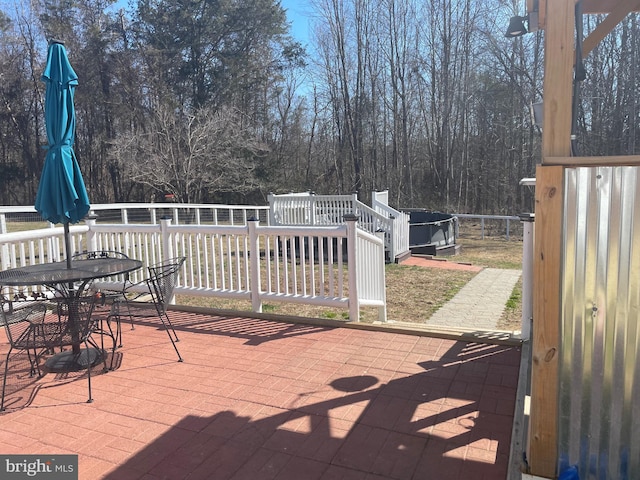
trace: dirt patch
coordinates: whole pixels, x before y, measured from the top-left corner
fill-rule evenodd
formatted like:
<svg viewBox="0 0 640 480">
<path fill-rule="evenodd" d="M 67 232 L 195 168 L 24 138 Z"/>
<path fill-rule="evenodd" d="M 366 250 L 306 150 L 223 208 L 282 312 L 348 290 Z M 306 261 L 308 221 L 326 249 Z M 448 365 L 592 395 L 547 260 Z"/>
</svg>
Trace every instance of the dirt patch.
<svg viewBox="0 0 640 480">
<path fill-rule="evenodd" d="M 418 256 L 412 256 L 401 262 L 402 265 L 441 269 L 473 272 L 477 273 L 485 267 L 474 265 L 460 263 L 446 259 L 436 259 L 428 257 Z"/>
</svg>

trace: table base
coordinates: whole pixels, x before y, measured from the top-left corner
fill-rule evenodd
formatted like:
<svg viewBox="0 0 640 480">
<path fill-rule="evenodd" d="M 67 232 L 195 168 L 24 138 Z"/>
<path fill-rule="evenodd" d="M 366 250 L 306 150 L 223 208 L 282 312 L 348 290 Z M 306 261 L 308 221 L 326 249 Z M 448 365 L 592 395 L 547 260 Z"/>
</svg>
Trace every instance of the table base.
<svg viewBox="0 0 640 480">
<path fill-rule="evenodd" d="M 47 359 L 45 365 L 48 371 L 56 373 L 71 372 L 86 370 L 89 365 L 95 365 L 103 359 L 103 352 L 94 348 L 87 349 L 81 349 L 80 353 L 75 353 L 72 351 L 65 351 L 57 354 Z"/>
</svg>

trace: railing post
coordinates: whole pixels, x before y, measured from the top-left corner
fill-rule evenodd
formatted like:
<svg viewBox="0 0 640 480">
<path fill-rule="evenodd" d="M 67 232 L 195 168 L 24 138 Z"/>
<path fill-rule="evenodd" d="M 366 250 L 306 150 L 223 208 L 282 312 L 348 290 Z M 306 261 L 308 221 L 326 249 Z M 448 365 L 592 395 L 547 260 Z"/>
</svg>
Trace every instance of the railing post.
<svg viewBox="0 0 640 480">
<path fill-rule="evenodd" d="M 383 256 L 383 260 L 385 260 L 384 255 L 385 248 L 386 242 L 386 233 L 384 229 L 380 228 L 375 231 L 375 236 L 382 241 Z M 392 247 L 389 252 L 389 258 L 390 262 L 393 262 L 394 258 L 394 254 L 393 247 Z M 393 241 L 392 244 L 393 246 Z"/>
<path fill-rule="evenodd" d="M 1 215 L 0 213 L 0 233 L 5 234 L 3 233 L 7 233 L 6 216 L 3 212 Z"/>
<path fill-rule="evenodd" d="M 10 251 L 8 243 L 2 243 L 0 253 L 0 265 L 2 270 L 5 270 L 11 267 L 10 260 Z M 6 224 L 5 229 L 2 233 L 6 233 Z M 3 216 L 4 219 L 4 213 Z"/>
<path fill-rule="evenodd" d="M 86 223 L 89 229 L 87 233 L 87 246 L 86 244 L 87 251 L 97 251 L 98 249 L 97 239 L 97 235 L 94 229 L 97 221 L 98 216 L 94 214 L 87 217 Z"/>
<path fill-rule="evenodd" d="M 378 307 L 378 321 L 382 323 L 387 323 L 387 311 L 386 292 L 386 288 L 383 288 L 383 306 Z M 375 234 L 382 242 L 382 271 L 384 277 L 385 259 L 385 255 L 384 251 L 385 245 L 385 230 L 378 230 Z M 396 260 L 392 257 L 389 261 L 393 262 Z M 384 279 L 382 282 L 383 286 L 385 284 Z"/>
<path fill-rule="evenodd" d="M 259 220 L 252 217 L 247 220 L 249 239 L 250 278 L 250 293 L 253 312 L 262 313 L 261 291 L 260 272 L 260 254 L 257 230 L 259 224 Z"/>
<path fill-rule="evenodd" d="M 389 236 L 390 240 L 389 245 L 389 253 L 390 259 L 389 257 L 390 262 L 394 262 L 397 252 L 395 235 L 399 228 L 398 223 L 398 219 L 393 215 L 388 215 L 392 223 L 392 228 L 390 233 L 389 231 Z M 383 243 L 383 249 L 386 242 L 385 235 L 382 237 Z"/>
<path fill-rule="evenodd" d="M 124 207 L 121 211 L 122 223 L 124 224 L 128 224 L 128 210 L 125 208 Z"/>
<path fill-rule="evenodd" d="M 314 193 L 311 194 L 310 203 L 310 225 L 316 226 L 315 225 L 317 224 L 316 220 L 316 198 Z"/>
<path fill-rule="evenodd" d="M 351 321 L 359 322 L 359 302 L 357 280 L 357 252 L 356 248 L 357 226 L 358 216 L 354 214 L 347 214 L 343 216 L 345 222 L 347 231 L 347 261 L 348 271 L 349 293 L 349 317 Z"/>
<path fill-rule="evenodd" d="M 170 235 L 169 228 L 172 222 L 171 218 L 165 217 L 160 219 L 161 233 L 162 253 L 161 260 L 166 260 L 170 259 L 174 257 L 173 252 L 173 248 L 170 239 Z"/>
<path fill-rule="evenodd" d="M 151 207 L 150 210 L 150 220 L 151 224 L 156 225 L 157 223 L 157 210 L 155 207 Z"/>
<path fill-rule="evenodd" d="M 269 193 L 268 196 L 269 209 L 268 220 L 268 224 L 271 226 L 276 225 L 275 220 L 275 212 L 274 208 L 275 208 L 274 204 L 275 200 L 274 195 L 273 193 Z"/>
<path fill-rule="evenodd" d="M 523 341 L 530 339 L 533 315 L 533 276 L 534 270 L 533 266 L 534 248 L 534 229 L 535 215 L 531 213 L 524 213 L 519 215 L 523 225 L 522 287 L 522 320 L 521 335 Z"/>
<path fill-rule="evenodd" d="M 510 239 L 510 220 L 508 217 L 506 220 L 506 240 L 509 241 Z"/>
</svg>

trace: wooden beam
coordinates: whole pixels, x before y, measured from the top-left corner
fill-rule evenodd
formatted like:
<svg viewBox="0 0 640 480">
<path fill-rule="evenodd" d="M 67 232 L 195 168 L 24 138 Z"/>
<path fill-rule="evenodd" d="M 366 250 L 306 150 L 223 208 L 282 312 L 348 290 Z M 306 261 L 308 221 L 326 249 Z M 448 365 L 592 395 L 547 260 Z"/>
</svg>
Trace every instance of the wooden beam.
<svg viewBox="0 0 640 480">
<path fill-rule="evenodd" d="M 586 166 L 640 166 L 640 155 L 624 155 L 622 156 L 605 156 L 599 157 L 595 156 L 591 157 L 546 157 L 543 163 L 546 165 L 559 165 L 571 167 Z"/>
<path fill-rule="evenodd" d="M 621 0 L 610 13 L 583 41 L 583 50 L 582 55 L 585 59 L 587 55 L 631 12 L 637 10 L 640 5 L 640 0 Z"/>
<path fill-rule="evenodd" d="M 571 148 L 571 131 L 574 52 L 574 27 L 575 13 L 573 0 L 547 0 L 546 8 L 545 55 L 543 105 L 542 159 L 543 165 L 545 157 L 552 156 L 569 156 Z"/>
<path fill-rule="evenodd" d="M 531 381 L 531 402 L 529 432 L 529 466 L 532 474 L 547 478 L 555 478 L 558 459 L 558 442 L 557 437 L 558 415 L 558 366 L 560 331 L 561 262 L 563 194 L 564 186 L 564 166 L 538 166 L 536 174 L 535 205 L 535 215 L 533 313 Z"/>
<path fill-rule="evenodd" d="M 582 0 L 582 10 L 584 14 L 599 14 L 610 13 L 618 6 L 620 2 L 625 0 Z"/>
<path fill-rule="evenodd" d="M 583 0 L 582 10 L 584 14 L 608 14 L 612 13 L 617 9 L 624 8 L 620 3 L 628 3 L 628 0 Z M 544 30 L 546 19 L 546 0 L 526 0 L 527 13 L 537 12 L 538 16 L 538 22 L 539 30 Z M 640 11 L 640 4 L 636 4 L 630 11 Z M 594 43 L 597 44 L 598 40 Z"/>
</svg>

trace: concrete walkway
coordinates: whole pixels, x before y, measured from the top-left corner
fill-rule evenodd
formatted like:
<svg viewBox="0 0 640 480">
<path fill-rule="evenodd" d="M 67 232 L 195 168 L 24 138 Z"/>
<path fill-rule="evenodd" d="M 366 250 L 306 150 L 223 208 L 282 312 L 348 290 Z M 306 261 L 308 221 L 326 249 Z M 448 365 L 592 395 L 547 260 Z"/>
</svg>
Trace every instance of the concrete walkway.
<svg viewBox="0 0 640 480">
<path fill-rule="evenodd" d="M 479 273 L 468 283 L 448 302 L 432 315 L 427 324 L 432 325 L 491 330 L 496 328 L 515 285 L 521 275 L 521 270 L 486 268 Z"/>
</svg>

